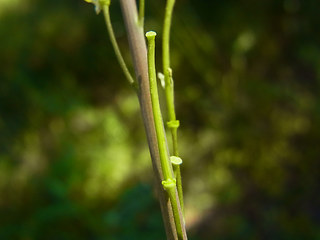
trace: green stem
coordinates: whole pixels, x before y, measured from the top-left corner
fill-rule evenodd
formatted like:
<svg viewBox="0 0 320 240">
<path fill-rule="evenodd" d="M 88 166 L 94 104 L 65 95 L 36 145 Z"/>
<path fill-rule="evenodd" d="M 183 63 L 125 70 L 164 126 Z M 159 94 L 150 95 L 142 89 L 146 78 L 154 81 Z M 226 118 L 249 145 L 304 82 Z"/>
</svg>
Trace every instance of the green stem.
<svg viewBox="0 0 320 240">
<path fill-rule="evenodd" d="M 180 208 L 181 206 L 182 213 L 184 213 L 184 209 L 183 192 L 182 188 L 181 175 L 180 166 L 173 166 L 174 173 L 176 178 L 177 184 L 177 188 L 180 204 Z"/>
<path fill-rule="evenodd" d="M 134 85 L 135 82 L 129 71 L 123 58 L 116 40 L 112 25 L 111 23 L 110 14 L 109 7 L 110 9 L 110 1 L 105 3 L 102 6 L 105 18 L 105 20 L 111 43 L 113 47 L 118 61 L 125 75 L 125 76 L 131 85 Z"/>
<path fill-rule="evenodd" d="M 168 82 L 169 84 L 170 79 L 169 75 L 170 67 L 170 52 L 169 54 L 170 49 L 169 44 L 170 36 L 170 32 L 172 17 L 173 8 L 175 3 L 175 0 L 167 0 L 167 4 L 166 5 L 164 21 L 163 32 L 163 71 L 164 71 L 166 86 Z M 174 110 L 170 113 L 174 114 Z"/>
<path fill-rule="evenodd" d="M 176 227 L 178 238 L 179 240 L 183 240 L 184 239 L 183 237 L 181 225 L 184 221 L 183 220 L 181 221 L 177 205 L 178 205 L 178 201 L 176 193 L 176 183 L 174 179 L 173 182 L 170 178 L 168 181 L 163 181 L 163 185 L 169 196 L 169 200 L 170 199 L 173 211 Z"/>
<path fill-rule="evenodd" d="M 165 12 L 163 31 L 163 68 L 165 84 L 165 91 L 167 107 L 169 120 L 168 124 L 167 124 L 170 129 L 172 137 L 173 151 L 173 156 L 179 156 L 178 145 L 177 128 L 179 127 L 179 123 L 176 119 L 176 116 L 174 104 L 174 83 L 172 77 L 172 71 L 170 65 L 170 33 L 172 18 L 172 14 L 175 2 L 175 0 L 167 0 Z M 184 212 L 184 207 L 182 185 L 181 174 L 180 170 L 180 166 L 177 166 L 175 172 L 176 172 L 175 176 L 177 180 L 177 186 L 180 203 L 182 211 Z"/>
<path fill-rule="evenodd" d="M 176 156 L 171 156 L 170 159 L 171 162 L 173 167 L 173 171 L 177 181 L 177 185 L 178 195 L 181 196 L 182 196 L 182 186 L 180 181 L 180 185 L 178 182 L 179 178 L 181 180 L 181 177 L 180 166 L 182 163 L 182 159 L 180 157 Z M 180 205 L 182 210 L 183 210 L 183 201 L 180 201 Z"/>
<path fill-rule="evenodd" d="M 181 224 L 184 224 L 183 219 L 180 219 L 179 211 L 176 192 L 176 181 L 173 175 L 171 167 L 171 162 L 169 159 L 169 155 L 165 137 L 165 134 L 160 106 L 158 92 L 156 79 L 155 58 L 155 39 L 156 33 L 152 31 L 146 33 L 146 35 L 148 42 L 148 66 L 150 87 L 150 91 L 155 125 L 159 151 L 160 157 L 161 166 L 163 170 L 163 174 L 164 180 L 162 183 L 169 196 L 174 216 L 178 239 L 183 239 L 182 226 Z"/>
<path fill-rule="evenodd" d="M 143 27 L 144 23 L 145 6 L 145 0 L 140 0 L 139 3 L 139 13 L 138 22 L 141 27 Z"/>
<path fill-rule="evenodd" d="M 164 179 L 173 178 L 169 159 L 169 155 L 166 143 L 162 117 L 161 112 L 158 93 L 157 86 L 156 78 L 155 61 L 154 62 L 155 56 L 155 39 L 156 33 L 152 31 L 146 33 L 146 35 L 148 42 L 148 67 L 149 73 L 150 91 L 152 103 L 154 119 L 157 137 L 158 139 L 159 151 L 161 163 L 163 170 Z"/>
<path fill-rule="evenodd" d="M 176 118 L 174 107 L 173 85 L 172 76 L 172 72 L 170 66 L 170 32 L 172 17 L 173 8 L 175 3 L 175 0 L 168 0 L 166 5 L 164 21 L 163 32 L 163 39 L 162 44 L 163 44 L 162 48 L 163 52 L 163 70 L 165 82 L 165 89 L 167 104 L 168 111 L 170 120 L 175 120 Z"/>
</svg>

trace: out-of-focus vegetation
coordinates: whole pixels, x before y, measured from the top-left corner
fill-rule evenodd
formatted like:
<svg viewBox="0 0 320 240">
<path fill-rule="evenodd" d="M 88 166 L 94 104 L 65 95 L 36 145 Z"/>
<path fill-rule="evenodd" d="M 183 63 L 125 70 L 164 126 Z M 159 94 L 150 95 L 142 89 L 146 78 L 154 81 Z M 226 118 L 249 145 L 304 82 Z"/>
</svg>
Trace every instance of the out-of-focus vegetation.
<svg viewBox="0 0 320 240">
<path fill-rule="evenodd" d="M 311 240 L 320 239 L 320 160 L 320 97 L 320 19 L 319 14 L 320 4 L 318 0 L 203 1 L 195 0 L 177 0 L 172 31 L 172 64 L 175 82 L 177 114 L 181 122 L 180 138 L 186 205 L 186 219 L 191 239 L 254 239 Z M 108 39 L 102 16 L 96 16 L 91 6 L 80 0 L 44 0 L 8 1 L 0 0 L 0 239 L 165 239 L 159 206 L 152 190 L 152 170 L 137 100 L 121 72 Z M 161 36 L 164 1 L 147 1 L 146 30 L 155 30 Z M 128 63 L 130 59 L 118 2 L 114 0 L 111 9 L 114 26 L 121 47 Z M 159 40 L 158 58 L 161 53 Z"/>
</svg>

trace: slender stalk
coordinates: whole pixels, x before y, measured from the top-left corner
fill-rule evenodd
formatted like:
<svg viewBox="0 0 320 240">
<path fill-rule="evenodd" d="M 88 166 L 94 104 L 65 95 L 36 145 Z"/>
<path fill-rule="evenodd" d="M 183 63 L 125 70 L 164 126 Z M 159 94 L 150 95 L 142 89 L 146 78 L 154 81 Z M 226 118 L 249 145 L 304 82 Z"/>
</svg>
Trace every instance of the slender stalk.
<svg viewBox="0 0 320 240">
<path fill-rule="evenodd" d="M 171 165 L 169 164 L 165 167 L 161 166 L 156 129 L 154 123 L 152 104 L 149 84 L 148 71 L 147 52 L 145 40 L 143 33 L 143 27 L 144 5 L 144 0 L 140 1 L 140 24 L 135 0 L 120 0 L 120 2 L 127 31 L 130 48 L 135 70 L 137 82 L 134 82 L 126 66 L 115 38 L 113 29 L 111 24 L 109 8 L 110 4 L 110 0 L 84 0 L 95 5 L 95 10 L 97 14 L 103 10 L 107 27 L 113 47 L 119 62 L 127 78 L 130 83 L 136 85 L 137 94 L 139 99 L 140 107 L 146 132 L 156 183 L 156 188 L 159 199 L 167 237 L 168 240 L 187 240 L 187 237 L 180 204 L 177 200 L 179 198 L 174 178 L 164 178 L 164 175 L 168 176 L 173 176 Z M 161 142 L 167 147 L 165 134 Z M 162 123 L 162 129 L 164 133 L 163 121 Z M 179 218 L 179 222 L 174 220 Z M 167 153 L 167 159 L 170 157 Z"/>
<path fill-rule="evenodd" d="M 155 39 L 156 33 L 152 31 L 146 33 L 146 35 L 148 42 L 148 63 L 149 77 L 150 91 L 152 103 L 154 120 L 156 131 L 160 156 L 161 165 L 163 170 L 164 180 L 162 183 L 169 196 L 171 203 L 173 211 L 178 237 L 178 239 L 183 239 L 181 224 L 183 223 L 183 219 L 180 218 L 178 208 L 177 197 L 175 193 L 176 185 L 176 181 L 173 175 L 171 168 L 171 162 L 169 159 L 169 154 L 166 141 L 165 134 L 159 100 L 156 78 L 155 59 Z"/>
<path fill-rule="evenodd" d="M 164 21 L 163 30 L 163 39 L 162 43 L 163 57 L 163 70 L 165 82 L 165 90 L 166 94 L 168 111 L 169 115 L 169 119 L 176 119 L 174 107 L 174 105 L 170 104 L 174 102 L 173 95 L 173 82 L 171 77 L 170 76 L 172 72 L 171 73 L 170 62 L 170 32 L 172 17 L 173 8 L 175 3 L 175 0 L 167 0 L 167 4 L 166 4 Z"/>
<path fill-rule="evenodd" d="M 182 159 L 180 157 L 176 156 L 171 156 L 170 159 L 171 163 L 172 163 L 174 175 L 176 179 L 180 179 L 181 180 L 181 177 L 180 166 L 182 163 Z M 182 192 L 179 193 L 179 185 L 177 185 L 177 187 L 179 198 L 181 197 L 179 196 L 182 196 Z M 181 207 L 182 211 L 183 209 L 183 201 L 180 201 Z M 180 190 L 182 191 L 181 181 L 180 183 Z M 181 195 L 179 195 L 180 193 Z"/>
<path fill-rule="evenodd" d="M 145 0 L 140 0 L 139 3 L 139 19 L 138 21 L 140 26 L 142 27 L 144 26 L 144 22 L 145 6 Z"/>
<path fill-rule="evenodd" d="M 115 54 L 120 65 L 125 75 L 125 76 L 131 85 L 135 84 L 134 83 L 134 80 L 129 71 L 125 62 L 123 58 L 116 40 L 113 28 L 111 23 L 110 14 L 109 7 L 110 9 L 110 0 L 102 5 L 102 7 L 104 15 L 107 28 L 112 46 L 113 46 Z"/>
<path fill-rule="evenodd" d="M 151 99 L 152 101 L 153 113 L 158 142 L 159 151 L 160 155 L 160 159 L 163 171 L 164 179 L 173 179 L 169 157 L 163 124 L 162 116 L 160 106 L 158 92 L 156 79 L 155 58 L 155 39 L 156 33 L 152 31 L 148 31 L 146 35 L 148 42 L 148 65 L 149 79 Z"/>
<path fill-rule="evenodd" d="M 173 164 L 173 169 L 177 183 L 177 188 L 180 204 L 182 212 L 184 213 L 184 209 L 183 192 L 182 188 L 181 173 L 180 166 L 174 166 Z"/>
<path fill-rule="evenodd" d="M 142 27 L 137 24 L 138 20 L 138 14 L 135 0 L 120 0 L 120 2 L 128 35 L 128 39 L 133 60 L 137 80 L 138 80 L 139 89 L 138 94 L 143 120 L 147 136 L 147 138 L 153 166 L 157 193 L 160 201 L 161 210 L 165 227 L 167 238 L 169 240 L 176 240 L 178 239 L 171 203 L 162 185 L 163 175 L 160 160 L 155 128 L 154 124 L 150 91 L 148 75 L 148 69 L 146 45 Z M 183 239 L 186 240 L 187 238 L 184 224 L 180 224 L 183 231 Z M 179 202 L 177 204 L 180 218 L 182 218 L 182 213 Z"/>
<path fill-rule="evenodd" d="M 167 125 L 170 129 L 172 138 L 173 150 L 173 155 L 179 157 L 177 130 L 179 126 L 179 122 L 176 118 L 174 103 L 174 84 L 172 76 L 172 71 L 170 65 L 170 33 L 172 18 L 172 14 L 175 2 L 175 0 L 167 0 L 165 12 L 163 31 L 163 42 L 162 40 L 163 48 L 163 68 L 165 84 L 165 89 L 166 101 L 168 113 L 169 120 Z M 182 211 L 184 212 L 184 206 L 182 184 L 180 166 L 178 165 L 173 166 L 177 182 L 177 186 L 180 203 Z"/>
</svg>

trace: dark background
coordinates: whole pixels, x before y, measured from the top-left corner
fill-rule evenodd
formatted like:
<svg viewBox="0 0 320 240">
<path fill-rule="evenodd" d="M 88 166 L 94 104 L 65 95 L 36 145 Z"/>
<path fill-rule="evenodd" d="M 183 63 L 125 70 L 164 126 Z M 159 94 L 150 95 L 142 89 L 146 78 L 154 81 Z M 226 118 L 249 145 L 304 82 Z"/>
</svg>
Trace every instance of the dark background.
<svg viewBox="0 0 320 240">
<path fill-rule="evenodd" d="M 320 143 L 320 19 L 319 14 L 320 4 L 319 0 L 243 0 L 233 1 L 177 0 L 172 26 L 171 55 L 175 86 L 177 116 L 181 123 L 179 135 L 180 152 L 184 161 L 182 170 L 186 206 L 186 219 L 190 240 L 231 240 L 235 239 L 258 240 L 320 240 L 319 169 Z M 0 239 L 9 240 L 54 239 L 163 240 L 165 236 L 159 205 L 154 195 L 152 169 L 137 99 L 120 69 L 110 44 L 102 15 L 95 16 L 93 6 L 79 0 L 0 0 Z M 161 33 L 165 1 L 146 0 L 146 30 L 157 30 L 157 68 L 161 71 Z M 112 20 L 121 49 L 132 70 L 132 65 L 118 1 L 114 0 L 111 8 Z"/>
</svg>

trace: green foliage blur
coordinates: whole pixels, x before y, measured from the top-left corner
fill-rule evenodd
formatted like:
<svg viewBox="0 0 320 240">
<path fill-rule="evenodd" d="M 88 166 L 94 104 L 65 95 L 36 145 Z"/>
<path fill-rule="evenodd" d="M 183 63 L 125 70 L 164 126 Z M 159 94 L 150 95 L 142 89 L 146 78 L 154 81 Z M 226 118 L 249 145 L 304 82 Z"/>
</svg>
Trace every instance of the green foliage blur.
<svg viewBox="0 0 320 240">
<path fill-rule="evenodd" d="M 319 0 L 287 0 L 233 1 L 177 0 L 173 22 L 171 48 L 177 115 L 181 123 L 179 135 L 180 152 L 184 161 L 182 170 L 184 189 L 187 226 L 190 240 L 230 240 L 237 239 L 320 240 L 320 147 L 320 33 Z M 0 240 L 60 239 L 160 240 L 165 238 L 159 205 L 154 194 L 152 168 L 137 100 L 134 92 L 126 81 L 115 58 L 105 27 L 102 15 L 95 16 L 93 6 L 79 0 L 0 0 Z M 146 1 L 146 30 L 158 31 L 157 50 L 157 69 L 161 72 L 161 28 L 165 1 Z M 121 49 L 132 70 L 132 65 L 118 1 L 114 0 L 111 7 L 112 20 Z"/>
</svg>

